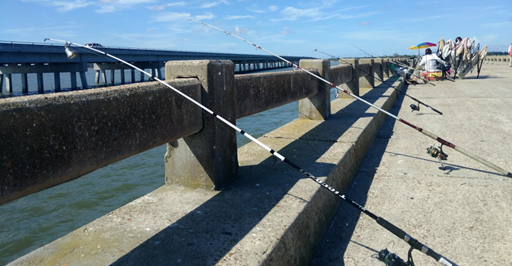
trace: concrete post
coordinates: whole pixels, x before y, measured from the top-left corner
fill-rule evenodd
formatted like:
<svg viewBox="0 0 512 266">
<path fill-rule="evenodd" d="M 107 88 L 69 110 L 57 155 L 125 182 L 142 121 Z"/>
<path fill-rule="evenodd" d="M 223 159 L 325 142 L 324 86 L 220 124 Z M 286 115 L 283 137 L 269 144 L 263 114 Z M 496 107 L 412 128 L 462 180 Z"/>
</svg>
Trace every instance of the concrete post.
<svg viewBox="0 0 512 266">
<path fill-rule="evenodd" d="M 377 58 L 375 59 L 374 60 L 373 66 L 374 80 L 374 86 L 377 86 L 377 84 L 381 84 L 383 80 L 383 59 L 381 58 Z"/>
<path fill-rule="evenodd" d="M 43 73 L 36 73 L 38 89 L 38 93 L 44 93 L 43 77 Z"/>
<path fill-rule="evenodd" d="M 165 156 L 165 175 L 167 184 L 177 184 L 193 188 L 222 189 L 235 177 L 238 171 L 236 132 L 232 129 L 226 130 L 226 126 L 211 115 L 203 112 L 204 127 L 198 134 L 185 137 L 167 145 L 167 152 Z M 165 75 L 167 79 L 186 78 L 198 78 L 202 84 L 202 104 L 234 124 L 236 120 L 234 78 L 234 64 L 228 60 L 217 61 L 213 60 L 197 60 L 193 61 L 167 61 L 165 69 Z"/>
<path fill-rule="evenodd" d="M 84 89 L 88 89 L 88 85 L 85 73 L 85 71 L 80 71 L 82 72 L 78 72 L 80 73 L 80 77 L 82 85 L 83 90 Z"/>
<path fill-rule="evenodd" d="M 382 66 L 383 72 L 383 76 L 384 80 L 385 80 L 389 79 L 390 75 L 390 69 L 389 67 L 390 59 L 388 58 L 384 59 L 383 58 Z"/>
<path fill-rule="evenodd" d="M 343 59 L 343 61 L 340 60 L 340 64 L 350 64 L 352 67 L 352 76 L 351 81 L 341 85 L 342 88 L 347 90 L 351 92 L 356 96 L 360 96 L 359 89 L 359 77 L 360 73 L 359 68 L 359 60 L 357 59 Z M 352 97 L 344 93 L 340 93 L 339 96 L 341 98 L 352 98 Z"/>
<path fill-rule="evenodd" d="M 59 92 L 61 91 L 60 74 L 59 72 L 55 72 L 53 73 L 54 75 L 54 86 L 55 92 Z"/>
<path fill-rule="evenodd" d="M 359 63 L 362 65 L 368 64 L 369 66 L 367 73 L 362 73 L 366 75 L 364 77 L 360 77 L 359 84 L 359 88 L 370 88 L 368 89 L 374 88 L 373 65 L 373 59 L 360 59 Z"/>
<path fill-rule="evenodd" d="M 313 120 L 324 120 L 328 118 L 331 114 L 330 97 L 330 89 L 327 89 L 324 85 L 324 83 L 319 81 L 318 84 L 318 93 L 314 96 L 299 100 L 299 118 L 305 118 Z M 316 69 L 322 78 L 329 80 L 330 66 L 330 61 L 328 60 L 314 59 L 316 60 L 300 60 L 299 65 L 301 68 L 310 69 Z"/>
<path fill-rule="evenodd" d="M 27 73 L 21 73 L 21 81 L 22 89 L 22 93 L 28 93 L 28 84 Z"/>
</svg>

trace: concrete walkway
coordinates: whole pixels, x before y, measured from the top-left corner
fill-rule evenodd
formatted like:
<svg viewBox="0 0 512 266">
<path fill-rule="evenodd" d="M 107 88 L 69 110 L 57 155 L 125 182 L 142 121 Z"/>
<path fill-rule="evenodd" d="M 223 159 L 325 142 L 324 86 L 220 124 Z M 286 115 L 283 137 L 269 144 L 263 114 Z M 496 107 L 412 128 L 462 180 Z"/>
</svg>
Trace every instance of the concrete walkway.
<svg viewBox="0 0 512 266">
<path fill-rule="evenodd" d="M 426 153 L 427 147 L 438 143 L 393 119 L 388 117 L 372 146 L 347 196 L 363 205 L 370 211 L 394 224 L 421 242 L 459 265 L 512 265 L 512 180 L 450 148 L 443 149 L 449 156 L 444 165 Z M 466 77 L 455 81 L 436 81 L 436 86 L 426 85 L 409 86 L 406 92 L 445 113 L 441 116 L 422 106 L 420 112 L 411 112 L 409 105 L 414 103 L 407 97 L 392 109 L 400 118 L 436 134 L 440 137 L 507 170 L 512 172 L 512 69 L 504 65 L 484 65 L 480 77 L 476 80 L 476 71 Z M 385 265 L 371 256 L 385 247 L 406 261 L 409 245 L 386 230 L 366 215 L 362 214 L 346 203 L 342 203 L 328 231 L 316 252 L 312 265 Z M 440 265 L 433 259 L 418 251 L 413 251 L 415 265 Z"/>
<path fill-rule="evenodd" d="M 128 204 L 9 264 L 14 265 L 222 265 L 308 265 L 313 257 L 314 250 L 333 217 L 340 200 L 310 179 L 283 162 L 278 162 L 270 153 L 253 142 L 238 149 L 239 173 L 236 181 L 223 191 L 213 191 L 166 185 Z M 326 121 L 298 119 L 259 138 L 259 140 L 317 177 L 343 192 L 349 187 L 386 116 L 360 101 L 342 98 L 332 101 L 332 116 Z M 361 90 L 362 97 L 373 104 L 390 111 L 399 93 L 385 84 L 375 88 Z M 400 89 L 403 85 L 394 77 L 387 82 Z"/>
</svg>

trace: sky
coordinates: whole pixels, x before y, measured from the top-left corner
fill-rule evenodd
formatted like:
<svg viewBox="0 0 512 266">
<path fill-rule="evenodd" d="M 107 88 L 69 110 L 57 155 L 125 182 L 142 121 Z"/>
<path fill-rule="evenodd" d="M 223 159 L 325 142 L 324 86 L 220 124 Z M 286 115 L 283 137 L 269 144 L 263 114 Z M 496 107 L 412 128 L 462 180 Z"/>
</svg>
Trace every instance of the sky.
<svg viewBox="0 0 512 266">
<path fill-rule="evenodd" d="M 458 36 L 472 38 L 482 46 L 488 46 L 489 51 L 506 51 L 512 42 L 512 0 L 467 1 L 451 0 L 444 1 L 362 0 L 312 0 L 278 1 L 256 0 L 197 0 L 177 1 L 155 0 L 1 0 L 0 5 L 0 41 L 33 42 L 42 43 L 45 38 L 59 39 L 82 44 L 93 42 L 112 47 L 142 48 L 208 52 L 251 54 L 263 54 L 267 53 L 222 32 L 189 20 L 196 20 L 213 25 L 258 45 L 275 54 L 327 58 L 331 55 L 339 57 L 364 57 L 369 54 L 376 56 L 399 54 L 418 54 L 418 50 L 411 50 L 407 48 L 423 42 L 437 43 L 441 39 L 454 39 Z"/>
</svg>

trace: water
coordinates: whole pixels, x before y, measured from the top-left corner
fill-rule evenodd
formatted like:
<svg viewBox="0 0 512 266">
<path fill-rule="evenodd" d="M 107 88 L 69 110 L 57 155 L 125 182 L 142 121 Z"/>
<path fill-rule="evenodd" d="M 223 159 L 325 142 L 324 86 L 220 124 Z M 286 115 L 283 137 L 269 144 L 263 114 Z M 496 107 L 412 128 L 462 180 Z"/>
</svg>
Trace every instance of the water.
<svg viewBox="0 0 512 266">
<path fill-rule="evenodd" d="M 75 180 L 60 185 L 19 199 L 0 206 L 0 265 L 4 265 L 34 250 L 47 244 L 92 221 L 164 185 L 164 155 L 167 148 L 163 145 L 133 156 L 90 173 Z M 298 101 L 289 104 L 247 117 L 237 120 L 237 126 L 255 137 L 259 137 L 270 131 L 290 122 L 298 117 Z M 239 147 L 251 141 L 238 133 L 237 142 Z M 88 78 L 91 74 L 94 80 L 94 71 L 88 71 Z M 269 70 L 270 71 L 282 71 L 291 69 Z M 331 100 L 334 98 L 334 90 L 332 90 Z"/>
</svg>

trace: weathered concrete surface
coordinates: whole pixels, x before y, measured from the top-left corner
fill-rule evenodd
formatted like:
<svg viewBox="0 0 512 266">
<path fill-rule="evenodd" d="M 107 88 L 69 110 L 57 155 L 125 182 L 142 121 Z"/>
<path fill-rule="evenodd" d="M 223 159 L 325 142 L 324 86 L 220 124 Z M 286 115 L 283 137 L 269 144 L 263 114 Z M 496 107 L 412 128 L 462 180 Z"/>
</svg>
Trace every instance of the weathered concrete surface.
<svg viewBox="0 0 512 266">
<path fill-rule="evenodd" d="M 42 95 L 34 95 L 0 99 L 0 174 L 0 204 L 73 179 L 99 168 L 141 152 L 197 132 L 203 127 L 200 109 L 162 84 L 155 82 L 149 82 L 88 90 Z M 171 85 L 197 100 L 201 95 L 201 85 L 195 78 L 170 81 Z M 183 112 L 175 112 L 176 108 Z"/>
<path fill-rule="evenodd" d="M 224 191 L 195 190 L 174 186 L 165 186 L 73 232 L 68 235 L 17 260 L 12 265 L 207 265 L 307 265 L 312 257 L 314 249 L 330 220 L 339 201 L 315 183 L 284 163 L 277 163 L 269 153 L 252 142 L 239 149 L 239 177 Z M 340 99 L 332 103 L 332 118 L 325 121 L 297 120 L 260 138 L 262 142 L 279 152 L 298 165 L 342 191 L 348 187 L 366 153 L 365 146 L 368 147 L 379 128 L 378 120 L 384 121 L 384 116 L 359 101 Z M 397 93 L 392 89 L 381 87 L 362 93 L 367 100 L 380 106 L 391 106 Z"/>
<path fill-rule="evenodd" d="M 279 72 L 265 73 L 245 75 L 236 75 L 234 80 L 236 93 L 236 115 L 237 119 L 277 107 L 308 97 L 316 95 L 318 91 L 318 83 L 317 79 L 302 71 L 283 71 Z"/>
<path fill-rule="evenodd" d="M 449 156 L 442 169 L 440 162 L 426 153 L 426 148 L 438 143 L 399 122 L 389 118 L 383 126 L 347 195 L 364 206 L 370 211 L 396 225 L 413 237 L 459 265 L 512 265 L 512 211 L 512 180 L 450 148 L 442 148 Z M 507 66 L 484 64 L 480 78 L 476 79 L 476 71 L 466 77 L 455 82 L 441 81 L 434 82 L 437 86 L 425 85 L 409 86 L 407 93 L 442 111 L 444 115 L 439 115 L 427 108 L 421 107 L 421 112 L 411 113 L 409 106 L 413 102 L 406 97 L 401 106 L 395 106 L 394 111 L 403 119 L 428 130 L 464 149 L 492 162 L 508 171 L 512 170 L 512 117 L 510 110 L 512 103 L 512 71 Z M 347 204 L 343 203 L 316 253 L 312 265 L 385 265 L 371 257 L 376 251 L 387 248 L 407 260 L 408 244 L 387 231 L 373 220 Z M 435 260 L 418 251 L 413 251 L 415 265 L 439 265 Z"/>
<path fill-rule="evenodd" d="M 167 144 L 167 151 L 165 157 L 165 178 L 167 184 L 175 184 L 187 186 L 193 188 L 220 189 L 227 185 L 236 175 L 238 168 L 236 139 L 235 130 L 226 126 L 208 113 L 204 111 L 202 120 L 204 125 L 201 131 L 197 134 L 186 136 L 171 143 Z M 201 99 L 199 103 L 213 111 L 230 123 L 234 124 L 236 120 L 236 95 L 234 85 L 234 63 L 228 60 L 199 60 L 195 61 L 170 61 L 166 62 L 165 74 L 168 79 L 187 78 L 198 78 L 201 82 Z"/>
</svg>

